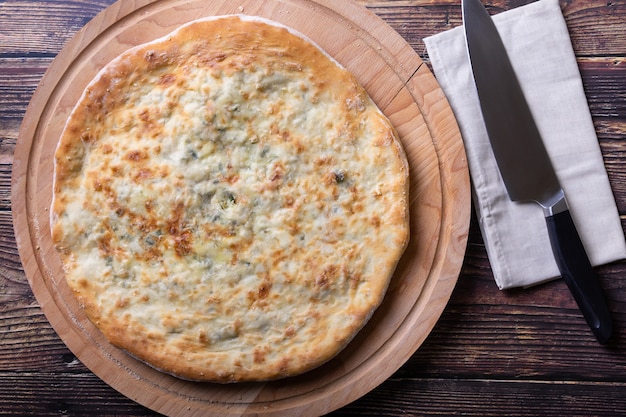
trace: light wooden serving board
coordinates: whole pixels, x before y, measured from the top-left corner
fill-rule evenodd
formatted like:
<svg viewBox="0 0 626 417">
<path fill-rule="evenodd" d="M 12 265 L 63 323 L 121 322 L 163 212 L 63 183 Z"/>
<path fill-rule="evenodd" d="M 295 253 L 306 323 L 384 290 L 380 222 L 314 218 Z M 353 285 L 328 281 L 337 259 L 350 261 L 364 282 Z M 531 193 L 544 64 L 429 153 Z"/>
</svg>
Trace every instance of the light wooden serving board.
<svg viewBox="0 0 626 417">
<path fill-rule="evenodd" d="M 434 77 L 409 45 L 385 23 L 365 8 L 345 0 L 186 0 L 134 1 L 123 0 L 109 7 L 75 35 L 53 62 L 33 97 L 24 119 L 15 153 L 12 198 L 15 233 L 24 268 L 36 298 L 57 333 L 80 360 L 104 381 L 128 397 L 158 412 L 168 415 L 320 415 L 344 406 L 370 391 L 394 373 L 421 345 L 442 313 L 456 282 L 464 256 L 470 217 L 470 192 L 468 170 L 460 134 L 451 110 Z M 223 385 L 183 381 L 150 368 L 109 344 L 99 331 L 84 316 L 65 283 L 59 258 L 52 245 L 49 229 L 49 209 L 52 188 L 53 154 L 66 119 L 87 84 L 103 66 L 128 48 L 164 36 L 184 23 L 200 18 L 226 14 L 245 14 L 268 18 L 298 30 L 315 42 L 355 75 L 395 126 L 403 142 L 410 163 L 411 240 L 394 276 L 384 302 L 367 325 L 346 349 L 327 364 L 301 376 L 272 382 Z"/>
</svg>

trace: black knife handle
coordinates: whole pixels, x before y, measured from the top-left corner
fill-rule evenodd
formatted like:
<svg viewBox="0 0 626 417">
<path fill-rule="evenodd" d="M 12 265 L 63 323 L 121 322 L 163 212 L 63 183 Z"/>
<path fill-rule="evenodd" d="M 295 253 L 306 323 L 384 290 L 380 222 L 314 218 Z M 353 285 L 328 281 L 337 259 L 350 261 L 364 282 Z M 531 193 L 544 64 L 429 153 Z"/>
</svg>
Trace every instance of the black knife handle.
<svg viewBox="0 0 626 417">
<path fill-rule="evenodd" d="M 604 292 L 596 275 L 593 270 L 568 209 L 559 213 L 546 217 L 547 226 L 552 248 L 560 271 L 574 298 L 598 341 L 602 344 L 607 343 L 612 334 L 613 328 L 612 320 Z"/>
</svg>

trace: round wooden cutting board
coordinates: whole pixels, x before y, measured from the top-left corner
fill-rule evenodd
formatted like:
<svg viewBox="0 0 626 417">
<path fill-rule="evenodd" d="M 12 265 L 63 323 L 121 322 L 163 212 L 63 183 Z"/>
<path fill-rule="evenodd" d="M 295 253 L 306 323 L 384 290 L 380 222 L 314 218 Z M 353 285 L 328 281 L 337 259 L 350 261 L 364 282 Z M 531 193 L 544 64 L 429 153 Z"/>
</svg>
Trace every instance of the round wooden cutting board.
<svg viewBox="0 0 626 417">
<path fill-rule="evenodd" d="M 104 381 L 128 397 L 158 412 L 168 415 L 321 415 L 346 405 L 373 389 L 394 373 L 421 345 L 442 313 L 456 282 L 464 256 L 470 217 L 470 192 L 468 170 L 460 134 L 451 110 L 434 77 L 409 45 L 393 30 L 368 10 L 349 1 L 317 0 L 186 0 L 124 1 L 114 4 L 100 14 L 78 33 L 53 62 L 32 99 L 24 119 L 14 157 L 12 200 L 15 232 L 23 265 L 33 291 L 45 314 L 58 334 L 79 359 Z M 184 381 L 157 371 L 112 346 L 84 315 L 65 283 L 60 260 L 52 245 L 49 227 L 49 210 L 52 189 L 53 155 L 65 121 L 84 88 L 103 66 L 130 47 L 162 37 L 183 24 L 199 18 L 225 14 L 243 14 L 264 17 L 294 28 L 314 41 L 356 76 L 398 131 L 408 156 L 410 167 L 411 241 L 399 264 L 385 299 L 370 321 L 345 350 L 327 364 L 300 376 L 271 382 L 222 385 Z"/>
</svg>

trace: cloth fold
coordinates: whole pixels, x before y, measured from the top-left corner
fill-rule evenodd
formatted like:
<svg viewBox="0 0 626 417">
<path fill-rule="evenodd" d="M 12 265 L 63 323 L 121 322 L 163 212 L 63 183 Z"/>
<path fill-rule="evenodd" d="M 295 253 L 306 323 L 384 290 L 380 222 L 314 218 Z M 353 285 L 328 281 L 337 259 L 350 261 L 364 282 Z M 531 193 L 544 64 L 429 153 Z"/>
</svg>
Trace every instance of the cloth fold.
<svg viewBox="0 0 626 417">
<path fill-rule="evenodd" d="M 588 106 L 567 27 L 557 0 L 540 0 L 534 3 L 501 13 L 493 17 L 532 112 L 568 201 L 571 213 L 591 262 L 595 266 L 626 258 L 626 242 Z M 537 203 L 510 202 L 494 158 L 483 121 L 467 55 L 463 27 L 453 29 L 424 39 L 434 72 L 457 118 L 466 149 L 471 178 L 474 205 L 496 282 L 500 289 L 531 286 L 559 277 L 560 273 L 552 253 L 542 209 Z"/>
</svg>

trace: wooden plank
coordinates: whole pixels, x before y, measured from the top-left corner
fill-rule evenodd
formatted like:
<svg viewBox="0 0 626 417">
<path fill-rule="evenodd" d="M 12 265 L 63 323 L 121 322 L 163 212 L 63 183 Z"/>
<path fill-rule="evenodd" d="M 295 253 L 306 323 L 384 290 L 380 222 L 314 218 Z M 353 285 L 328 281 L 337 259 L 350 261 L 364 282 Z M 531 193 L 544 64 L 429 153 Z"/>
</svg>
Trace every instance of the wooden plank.
<svg viewBox="0 0 626 417">
<path fill-rule="evenodd" d="M 87 369 L 82 365 L 71 368 L 67 365 L 73 361 L 73 357 L 48 323 L 40 308 L 31 299 L 31 304 L 27 305 L 13 301 L 5 306 L 13 304 L 13 308 L 7 307 L 0 310 L 0 334 L 3 346 L 0 352 L 0 370 L 22 373 L 43 371 L 42 370 L 58 372 L 79 371 L 87 373 Z"/>
<path fill-rule="evenodd" d="M 90 0 L 77 2 L 59 0 L 49 1 L 31 1 L 9 0 L 2 3 L 2 13 L 12 17 L 3 19 L 2 34 L 3 42 L 0 43 L 0 57 L 19 56 L 50 57 L 56 55 L 63 45 L 80 29 L 98 13 L 115 0 Z"/>
<path fill-rule="evenodd" d="M 624 228 L 625 221 L 623 217 L 626 216 L 626 171 L 624 161 L 626 158 L 626 147 L 623 139 L 620 139 L 619 134 L 621 130 L 621 138 L 626 137 L 626 120 L 623 119 L 616 123 L 605 123 L 604 121 L 596 122 L 596 128 L 598 128 L 598 132 L 604 132 L 604 129 L 599 129 L 600 125 L 607 127 L 613 132 L 618 132 L 618 134 L 615 138 L 600 140 L 600 145 L 602 150 L 604 162 L 607 173 L 616 202 L 618 210 L 623 219 L 622 223 Z"/>
<path fill-rule="evenodd" d="M 612 416 L 622 415 L 626 407 L 626 398 L 622 395 L 626 387 L 625 382 L 603 383 L 568 381 L 556 382 L 541 380 L 503 380 L 485 379 L 391 378 L 365 397 L 328 416 L 352 416 L 375 415 L 384 416 L 417 415 L 512 416 L 556 416 L 567 410 L 567 417 Z M 157 414 L 132 402 L 103 384 L 94 375 L 24 373 L 20 374 L 1 372 L 0 377 L 0 389 L 11 394 L 10 399 L 0 397 L 0 410 L 9 407 L 13 415 L 45 416 L 54 415 L 124 415 L 153 416 Z"/>
<path fill-rule="evenodd" d="M 626 121 L 626 58 L 622 57 L 595 57 L 591 58 L 578 58 L 579 67 L 587 98 L 593 117 L 599 120 L 610 119 L 619 119 L 622 123 Z"/>
<path fill-rule="evenodd" d="M 520 381 L 516 380 L 468 379 L 394 378 L 381 385 L 378 390 L 363 398 L 357 403 L 345 407 L 337 415 L 347 416 L 376 415 L 413 415 L 417 416 L 430 415 L 440 415 L 444 416 L 457 415 L 482 417 L 491 416 L 561 416 L 576 417 L 600 416 L 613 417 L 621 415 L 626 408 L 626 399 L 622 395 L 626 386 L 623 382 L 617 383 L 584 383 L 573 381 L 556 382 L 541 380 Z"/>
<path fill-rule="evenodd" d="M 31 296 L 31 292 L 24 274 L 20 259 L 18 253 L 14 235 L 12 219 L 10 211 L 0 210 L 0 300 L 5 301 L 10 301 L 6 297 L 14 295 L 13 292 L 20 296 Z M 3 186 L 1 190 L 7 190 Z M 0 310 L 3 306 L 0 302 Z M 19 287 L 19 291 L 15 289 Z"/>
<path fill-rule="evenodd" d="M 52 63 L 52 58 L 0 57 L 0 163 L 10 163 L 21 122 L 29 102 L 46 69 Z"/>
<path fill-rule="evenodd" d="M 587 0 L 581 0 L 573 2 L 569 1 L 561 3 L 575 51 L 577 56 L 624 56 L 626 52 L 626 5 L 623 1 Z"/>
<path fill-rule="evenodd" d="M 89 1 L 82 2 L 78 5 L 69 1 L 27 2 L 13 0 L 3 3 L 4 12 L 16 18 L 7 20 L 5 29 L 7 42 L 0 44 L 0 55 L 11 55 L 18 51 L 23 55 L 45 56 L 55 55 L 63 44 L 77 31 L 113 0 Z M 626 5 L 618 1 L 609 1 L 586 0 L 573 2 L 561 2 L 577 53 L 583 56 L 617 54 L 624 51 L 626 43 Z M 460 1 L 447 1 L 419 0 L 390 2 L 362 0 L 358 1 L 385 20 L 408 41 L 420 55 L 424 49 L 422 38 L 452 28 L 461 24 Z M 531 0 L 524 0 L 513 2 L 501 0 L 488 3 L 491 13 L 496 13 L 531 2 Z"/>
<path fill-rule="evenodd" d="M 82 374 L 34 373 L 29 372 L 17 373 L 2 371 L 0 375 L 0 390 L 10 395 L 0 396 L 0 415 L 6 415 L 2 410 L 8 410 L 8 415 L 41 416 L 63 416 L 67 415 L 84 416 L 102 415 L 139 416 L 157 416 L 158 414 L 139 405 L 110 388 L 94 375 L 88 373 Z"/>
<path fill-rule="evenodd" d="M 5 210 L 9 210 L 11 205 L 10 201 L 11 191 L 11 179 L 12 165 L 5 163 L 0 163 L 0 211 Z M 10 148 L 13 146 L 9 145 L 8 147 Z"/>
</svg>

